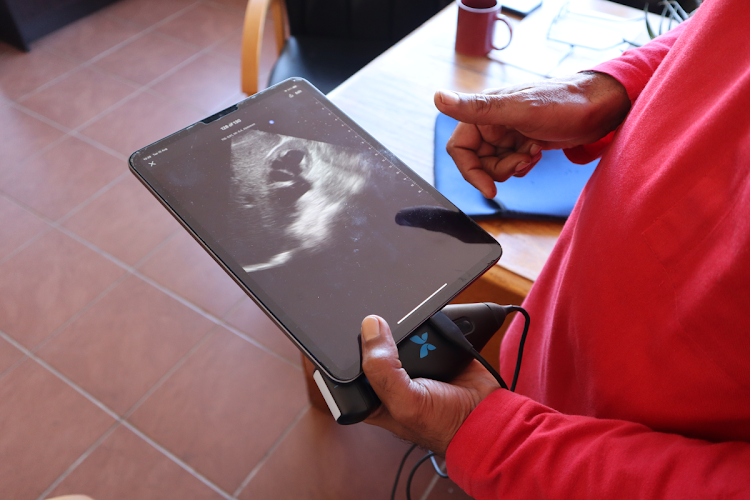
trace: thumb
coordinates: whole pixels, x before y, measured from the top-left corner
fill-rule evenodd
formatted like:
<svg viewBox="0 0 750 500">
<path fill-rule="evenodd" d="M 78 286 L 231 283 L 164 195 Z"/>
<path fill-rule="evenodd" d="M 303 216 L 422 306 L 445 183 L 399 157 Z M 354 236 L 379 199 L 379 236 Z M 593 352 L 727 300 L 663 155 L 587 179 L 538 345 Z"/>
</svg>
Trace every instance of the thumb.
<svg viewBox="0 0 750 500">
<path fill-rule="evenodd" d="M 502 125 L 507 127 L 514 128 L 520 123 L 527 111 L 527 106 L 512 94 L 464 94 L 446 90 L 439 90 L 435 93 L 434 101 L 437 108 L 443 113 L 463 123 L 482 125 Z"/>
<path fill-rule="evenodd" d="M 387 408 L 408 408 L 413 404 L 415 396 L 412 380 L 403 368 L 398 358 L 398 351 L 389 327 L 385 320 L 377 316 L 372 315 L 365 318 L 361 326 L 362 352 L 362 368 L 372 388 Z"/>
</svg>

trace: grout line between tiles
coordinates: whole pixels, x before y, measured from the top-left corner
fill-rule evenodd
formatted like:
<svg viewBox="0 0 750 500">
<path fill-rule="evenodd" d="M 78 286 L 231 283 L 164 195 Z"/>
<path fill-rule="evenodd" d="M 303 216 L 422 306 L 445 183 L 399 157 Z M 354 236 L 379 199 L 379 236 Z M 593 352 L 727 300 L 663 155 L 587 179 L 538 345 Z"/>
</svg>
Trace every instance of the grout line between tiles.
<svg viewBox="0 0 750 500">
<path fill-rule="evenodd" d="M 226 62 L 231 63 L 236 63 L 238 58 L 230 56 L 219 51 L 213 51 L 217 48 L 217 44 L 211 47 L 211 55 Z M 241 36 L 244 28 L 237 29 L 228 36 L 233 36 L 239 33 Z M 225 41 L 230 37 L 227 37 L 223 39 Z"/>
<path fill-rule="evenodd" d="M 48 88 L 66 77 L 75 72 L 88 67 L 131 42 L 153 31 L 158 27 L 170 21 L 174 18 L 191 9 L 197 4 L 184 7 L 184 8 L 147 28 L 142 28 L 139 32 L 108 49 L 85 61 L 81 61 L 71 57 L 67 54 L 63 54 L 40 47 L 36 49 L 56 57 L 62 57 L 71 62 L 78 65 L 69 71 L 24 94 L 15 100 L 20 101 L 29 96 Z M 112 19 L 109 15 L 103 14 L 103 16 Z M 121 19 L 115 19 L 117 22 L 122 23 Z"/>
<path fill-rule="evenodd" d="M 142 273 L 136 267 L 131 266 L 88 241 L 72 231 L 21 202 L 11 198 L 6 193 L 4 196 L 40 218 L 53 228 L 72 238 L 131 274 L 136 276 L 215 324 L 221 326 L 249 343 L 289 365 L 298 371 L 302 370 L 301 366 L 294 363 L 278 353 L 267 347 L 230 324 L 222 318 L 218 317 L 207 311 Z M 23 245 L 26 247 L 41 236 L 41 233 Z M 139 265 L 145 262 L 144 258 L 135 265 Z M 15 250 L 11 255 L 17 254 L 20 250 Z M 177 231 L 167 238 L 172 239 Z M 1 264 L 8 259 L 2 259 Z"/>
<path fill-rule="evenodd" d="M 67 127 L 56 122 L 24 106 L 20 103 L 13 101 L 8 101 L 7 105 L 32 117 L 44 122 L 46 124 L 64 133 L 67 134 L 72 130 Z M 53 142 L 58 142 L 62 139 L 58 139 Z M 29 160 L 27 159 L 22 162 L 23 164 Z M 41 150 L 47 149 L 46 147 Z"/>
<path fill-rule="evenodd" d="M 31 96 L 43 91 L 61 81 L 74 73 L 90 67 L 92 60 L 98 57 L 98 56 L 82 62 L 71 57 L 65 54 L 61 54 L 44 48 L 37 48 L 39 51 L 55 57 L 60 57 L 76 65 L 75 67 L 32 90 L 15 99 L 19 103 Z M 141 37 L 142 33 L 137 33 L 102 53 L 107 54 L 111 51 L 115 50 L 123 45 Z"/>
<path fill-rule="evenodd" d="M 24 165 L 41 156 L 51 149 L 70 137 L 75 137 L 109 154 L 114 156 L 122 161 L 127 161 L 127 158 L 120 153 L 89 138 L 79 134 L 75 131 L 63 126 L 44 116 L 30 109 L 25 107 L 21 104 L 13 102 L 9 105 L 18 111 L 22 112 L 59 130 L 64 133 L 62 136 L 34 153 L 19 163 L 15 168 L 18 169 Z"/>
<path fill-rule="evenodd" d="M 243 297 L 239 299 L 236 303 L 231 306 L 222 317 L 222 319 L 225 319 L 231 316 L 236 310 L 240 308 L 246 297 L 243 296 Z"/>
<path fill-rule="evenodd" d="M 37 356 L 36 354 L 25 347 L 4 331 L 0 330 L 0 336 L 7 341 L 26 354 L 26 356 L 39 364 L 79 393 L 115 420 L 120 420 L 120 418 L 113 410 L 109 409 L 106 405 L 95 398 L 45 361 Z"/>
<path fill-rule="evenodd" d="M 86 138 L 79 131 L 110 112 L 122 106 L 144 92 L 144 88 L 140 87 L 126 97 L 110 106 L 74 129 L 66 127 L 29 108 L 25 107 L 22 103 L 13 103 L 13 107 L 41 121 L 66 133 L 65 137 L 72 136 L 81 139 Z M 89 138 L 86 142 L 92 145 L 96 146 L 121 159 L 126 158 L 120 153 Z M 24 160 L 21 165 L 40 155 L 41 154 L 37 153 Z"/>
<path fill-rule="evenodd" d="M 185 12 L 197 6 L 199 2 L 184 8 L 161 21 L 149 27 L 99 55 L 87 61 L 80 63 L 76 67 L 54 79 L 14 100 L 5 101 L 13 108 L 37 119 L 65 133 L 64 135 L 22 161 L 18 167 L 40 156 L 64 140 L 68 136 L 72 136 L 104 151 L 122 160 L 127 161 L 126 157 L 120 153 L 80 133 L 84 129 L 103 117 L 124 105 L 131 100 L 144 93 L 166 99 L 182 106 L 186 106 L 200 114 L 205 114 L 205 111 L 191 103 L 184 103 L 160 92 L 154 91 L 152 87 L 196 60 L 203 55 L 212 54 L 212 50 L 240 30 L 231 31 L 212 44 L 202 49 L 182 62 L 165 72 L 147 84 L 138 87 L 130 94 L 102 111 L 74 129 L 66 127 L 24 106 L 20 101 L 29 96 L 50 86 L 79 69 L 91 66 L 100 59 L 138 38 L 155 31 L 162 25 Z M 131 86 L 135 83 L 123 78 L 97 66 L 96 70 Z M 180 42 L 196 49 L 196 46 L 183 41 Z M 59 57 L 59 55 L 50 53 L 42 48 L 45 52 Z"/>
<path fill-rule="evenodd" d="M 41 91 L 51 86 L 74 73 L 85 66 L 81 63 L 76 63 L 68 57 L 59 54 L 51 53 L 43 49 L 37 49 L 49 55 L 56 57 L 62 57 L 63 59 L 77 65 L 67 71 L 24 94 L 14 99 L 15 102 L 19 102 L 28 96 L 32 95 L 38 91 Z"/>
<path fill-rule="evenodd" d="M 120 426 L 120 422 L 117 421 L 109 428 L 86 450 L 41 494 L 36 500 L 45 500 L 50 493 L 76 469 L 94 450 Z"/>
<path fill-rule="evenodd" d="M 191 9 L 195 8 L 200 2 L 184 7 L 184 8 L 122 42 L 96 56 L 84 62 L 78 64 L 75 68 L 10 102 L 18 109 L 64 132 L 80 139 L 85 138 L 79 132 L 99 119 L 117 109 L 144 92 L 174 101 L 182 106 L 186 105 L 198 113 L 207 113 L 191 103 L 184 103 L 164 94 L 155 91 L 150 88 L 162 81 L 200 57 L 207 54 L 230 37 L 236 34 L 238 30 L 231 31 L 212 44 L 201 49 L 196 53 L 145 85 L 140 85 L 108 71 L 94 66 L 96 62 L 129 43 L 141 37 L 156 31 L 159 27 Z M 123 83 L 137 86 L 132 93 L 107 108 L 74 129 L 70 129 L 23 106 L 22 100 L 53 85 L 74 72 L 88 67 Z M 104 149 L 112 155 L 113 150 L 88 138 L 86 142 Z M 181 43 L 196 49 L 198 47 L 181 40 Z M 41 154 L 39 152 L 31 157 L 26 159 L 22 164 Z M 42 48 L 46 53 L 59 56 Z M 116 157 L 122 158 L 121 153 L 117 152 Z"/>
<path fill-rule="evenodd" d="M 195 8 L 203 2 L 197 2 L 187 7 L 142 31 L 141 36 L 154 32 L 172 39 L 192 48 L 199 48 L 198 52 L 175 66 L 166 71 L 150 82 L 144 85 L 139 89 L 141 93 L 148 90 L 161 97 L 166 97 L 173 100 L 175 99 L 153 90 L 152 87 L 170 76 L 202 56 L 210 53 L 215 48 L 242 29 L 242 28 L 229 32 L 210 45 L 202 48 L 198 46 L 163 33 L 158 32 L 157 28 L 185 12 Z M 120 104 L 116 104 L 111 107 L 77 128 L 76 130 L 82 129 L 103 114 L 110 110 L 120 106 Z M 114 74 L 104 69 L 96 68 L 100 71 L 119 79 L 123 78 L 118 75 Z M 191 104 L 190 107 L 203 113 L 204 111 Z M 95 62 L 102 58 L 97 57 L 91 60 Z M 124 78 L 123 80 L 129 83 L 133 83 Z"/>
<path fill-rule="evenodd" d="M 136 39 L 157 30 L 160 27 L 187 12 L 194 9 L 197 5 L 197 2 L 190 5 L 187 5 L 181 9 L 148 27 L 144 28 L 139 28 L 140 30 L 136 36 L 132 37 L 97 55 L 88 60 L 89 63 L 95 63 L 102 59 Z M 110 16 L 105 13 L 103 16 L 112 19 L 112 16 Z M 118 22 L 125 24 L 122 19 L 117 19 Z"/>
<path fill-rule="evenodd" d="M 30 351 L 36 354 L 50 341 L 56 337 L 70 325 L 98 302 L 106 295 L 124 281 L 130 274 L 126 272 L 118 278 L 90 301 L 70 317 L 34 346 Z"/>
<path fill-rule="evenodd" d="M 0 259 L 0 266 L 6 262 L 21 252 L 43 236 L 49 232 L 54 229 L 48 222 L 46 218 L 42 220 L 47 223 L 47 227 L 34 236 L 14 250 L 4 257 Z M 8 200 L 18 205 L 18 202 L 14 199 L 3 193 L 0 193 L 0 196 L 2 196 Z M 29 209 L 24 205 L 20 206 L 25 210 Z M 36 212 L 33 213 L 36 215 Z"/>
<path fill-rule="evenodd" d="M 118 16 L 116 13 L 106 12 L 102 11 L 102 15 L 109 18 L 128 25 L 145 33 L 150 33 L 157 30 L 155 29 L 167 23 L 183 13 L 193 9 L 200 2 L 196 1 L 183 7 L 178 11 L 151 25 L 146 26 L 135 21 Z M 194 48 L 198 46 L 159 31 L 159 35 L 163 35 L 186 46 Z"/>
<path fill-rule="evenodd" d="M 189 308 L 202 315 L 217 325 L 222 327 L 258 348 L 282 361 L 296 370 L 302 372 L 302 367 L 289 360 L 262 344 L 222 319 L 221 319 L 193 304 L 186 299 L 136 270 L 132 273 Z"/>
<path fill-rule="evenodd" d="M 203 309 L 166 287 L 144 274 L 137 269 L 125 263 L 89 242 L 70 230 L 52 222 L 56 229 L 57 229 L 96 252 L 102 256 L 153 286 L 182 304 L 216 324 L 221 326 L 267 353 L 273 356 L 300 371 L 303 369 L 239 330 L 222 319 Z"/>
<path fill-rule="evenodd" d="M 222 3 L 209 0 L 200 0 L 200 4 L 201 3 L 205 5 L 209 5 L 220 8 L 220 9 L 232 14 L 239 15 L 244 14 L 245 10 L 236 8 Z"/>
<path fill-rule="evenodd" d="M 258 463 L 250 472 L 231 497 L 235 500 L 245 488 L 257 474 L 266 462 L 285 439 L 288 435 L 303 417 L 312 407 L 309 402 L 300 412 L 284 432 L 273 444 L 266 452 Z"/>
<path fill-rule="evenodd" d="M 123 425 L 216 492 L 228 500 L 232 497 L 188 465 L 125 420 L 183 364 L 198 349 L 213 335 L 214 327 L 187 353 L 137 402 L 121 417 L 105 405 L 36 355 L 35 352 L 130 275 L 137 276 L 181 303 L 248 342 L 299 370 L 302 369 L 233 327 L 223 320 L 212 315 L 136 270 L 145 261 L 179 232 L 175 231 L 132 267 L 120 261 L 61 225 L 126 175 L 125 172 L 55 222 L 44 216 L 39 216 L 48 226 L 0 261 L 0 265 L 55 228 L 129 272 L 122 276 L 54 331 L 32 351 L 25 348 L 4 332 L 0 330 L 0 336 L 25 354 L 18 362 L 0 374 L 0 379 L 29 358 L 79 393 L 115 420 L 114 424 L 59 477 L 45 492 L 40 499 L 53 490 L 95 450 L 119 425 Z M 174 101 L 176 100 L 150 88 L 156 84 L 203 55 L 209 53 L 217 46 L 236 34 L 237 30 L 232 31 L 213 44 L 200 50 L 193 56 L 147 84 L 138 88 L 130 95 L 75 129 L 70 129 L 25 107 L 19 100 L 53 85 L 67 76 L 88 67 L 129 84 L 133 83 L 97 67 L 95 63 L 121 47 L 156 30 L 161 25 L 204 2 L 198 2 L 184 8 L 152 26 L 144 29 L 115 46 L 84 62 L 75 61 L 71 57 L 40 49 L 47 53 L 68 60 L 77 65 L 72 69 L 15 100 L 2 100 L 10 106 L 63 132 L 62 136 L 24 160 L 21 165 L 41 155 L 69 137 L 75 137 L 123 161 L 128 160 L 122 154 L 79 133 L 85 127 L 124 104 L 132 98 L 145 92 Z M 297 423 L 309 408 L 309 403 L 264 457 L 262 463 Z M 5 194 L 0 195 L 36 215 L 36 211 Z M 160 36 L 173 39 L 184 45 L 193 45 L 158 31 Z M 241 489 L 249 482 L 252 476 L 248 476 Z M 237 308 L 241 299 L 231 309 Z M 225 6 L 219 6 L 225 10 L 231 10 Z M 204 112 L 191 105 L 197 111 Z M 117 18 L 122 22 L 128 21 Z"/>
<path fill-rule="evenodd" d="M 26 354 L 26 356 L 36 362 L 103 411 L 118 423 L 129 429 L 185 470 L 191 474 L 227 500 L 233 500 L 231 496 L 209 480 L 189 465 L 184 462 L 178 457 L 146 435 L 107 406 L 70 379 L 26 348 L 2 330 L 0 330 L 0 336 Z"/>
<path fill-rule="evenodd" d="M 71 75 L 85 69 L 93 69 L 92 61 L 94 58 L 83 62 L 77 61 L 63 54 L 56 53 L 40 47 L 38 50 L 52 56 L 64 59 L 77 66 L 32 90 L 15 99 L 19 104 L 31 97 L 51 87 Z M 130 37 L 124 41 L 111 48 L 102 53 L 107 54 L 119 48 L 123 45 L 131 42 L 141 37 L 141 32 Z M 133 86 L 133 82 L 126 82 L 131 86 Z"/>
<path fill-rule="evenodd" d="M 145 434 L 126 420 L 122 420 L 121 424 L 140 437 L 163 454 L 174 461 L 174 462 L 217 493 L 224 497 L 227 500 L 234 500 L 230 495 L 212 482 L 178 457 Z"/>
<path fill-rule="evenodd" d="M 129 409 L 121 416 L 113 427 L 109 430 L 76 460 L 37 500 L 44 500 L 48 494 L 82 463 L 94 450 L 102 442 L 147 399 L 173 374 L 203 345 L 214 335 L 212 328 L 186 353 Z M 168 458 L 173 459 L 169 455 Z"/>
<path fill-rule="evenodd" d="M 441 477 L 436 474 L 434 474 L 434 475 L 424 492 L 420 498 L 420 500 L 428 500 L 430 494 Z"/>
<path fill-rule="evenodd" d="M 166 78 L 186 65 L 191 63 L 200 56 L 203 52 L 198 52 L 181 63 L 161 75 L 148 84 L 141 86 L 135 91 L 116 103 L 107 108 L 77 127 L 74 132 L 78 133 L 103 117 L 120 108 L 140 95 L 146 93 L 153 95 L 153 91 L 149 92 L 152 85 Z M 165 97 L 170 100 L 175 101 L 172 97 L 157 94 L 161 97 Z M 197 108 L 190 106 L 192 108 L 197 111 Z"/>
<path fill-rule="evenodd" d="M 11 172 L 20 168 L 27 163 L 37 158 L 62 142 L 69 136 L 69 130 L 61 125 L 28 109 L 17 103 L 13 102 L 8 102 L 9 107 L 39 120 L 63 133 L 61 136 L 43 147 L 38 149 L 26 158 L 21 161 L 14 167 L 8 170 Z"/>
<path fill-rule="evenodd" d="M 61 224 L 61 225 L 77 214 L 87 206 L 128 176 L 129 172 L 125 171 L 90 195 L 88 198 L 74 207 L 57 220 L 56 218 L 56 223 Z"/>
<path fill-rule="evenodd" d="M 187 106 L 193 110 L 201 114 L 207 113 L 202 109 L 189 102 L 184 102 L 164 94 L 153 89 L 152 87 L 171 76 L 196 60 L 205 55 L 210 54 L 212 49 L 220 44 L 237 31 L 227 34 L 216 42 L 200 50 L 180 63 L 166 71 L 151 81 L 147 84 L 141 86 L 135 91 L 120 101 L 107 108 L 98 114 L 77 127 L 73 132 L 77 133 L 84 129 L 103 117 L 126 104 L 127 102 L 144 93 L 166 99 L 182 106 Z M 123 78 L 104 69 L 96 68 L 100 71 L 118 79 Z"/>
<path fill-rule="evenodd" d="M 218 52 L 214 52 L 214 49 L 236 34 L 241 33 L 244 28 L 239 28 L 228 33 L 215 42 L 206 47 L 201 48 L 200 46 L 175 37 L 166 33 L 161 32 L 156 29 L 164 23 L 161 22 L 147 28 L 143 28 L 143 36 L 151 34 L 162 37 L 198 52 L 184 61 L 166 71 L 148 83 L 144 84 L 129 80 L 104 68 L 95 67 L 97 70 L 130 85 L 134 84 L 143 87 L 150 87 L 170 76 L 175 72 L 191 62 L 198 56 L 207 54 L 218 58 L 224 61 L 232 63 L 237 63 L 236 58 L 230 58 Z M 135 23 L 117 18 L 138 27 L 141 27 Z M 199 2 L 193 5 L 196 6 L 201 3 L 205 4 L 205 2 Z M 114 17 L 110 13 L 108 17 Z M 160 97 L 165 95 L 159 93 Z M 97 57 L 96 63 L 100 58 Z"/>
<path fill-rule="evenodd" d="M 243 28 L 238 29 L 240 30 L 235 30 L 228 33 L 215 42 L 201 49 L 195 54 L 181 63 L 167 71 L 147 84 L 142 87 L 158 93 L 158 95 L 165 95 L 153 90 L 152 87 L 164 80 L 196 59 L 204 55 L 213 55 L 212 50 L 220 45 Z"/>
<path fill-rule="evenodd" d="M 29 358 L 24 354 L 18 361 L 14 363 L 5 370 L 2 372 L 0 372 L 0 380 L 1 380 L 14 369 L 25 361 L 25 360 Z"/>
<path fill-rule="evenodd" d="M 73 131 L 69 134 L 74 137 L 115 157 L 127 164 L 129 158 L 121 153 L 106 146 L 76 131 Z"/>
<path fill-rule="evenodd" d="M 0 196 L 22 209 L 30 212 L 44 221 L 48 223 L 48 228 L 42 231 L 1 259 L 0 260 L 0 265 L 27 247 L 48 232 L 53 228 L 49 223 L 50 219 L 28 206 L 20 200 L 18 200 L 11 195 L 0 191 Z M 85 200 L 56 221 L 57 224 L 61 224 L 74 215 L 125 177 L 127 173 L 123 173 L 91 195 Z"/>
<path fill-rule="evenodd" d="M 134 269 L 138 269 L 142 265 L 174 238 L 179 234 L 179 228 L 175 228 L 175 230 L 165 238 L 151 250 L 140 259 L 132 266 Z"/>
<path fill-rule="evenodd" d="M 186 363 L 188 359 L 210 339 L 215 333 L 215 328 L 211 328 L 197 343 L 189 350 L 158 380 L 147 390 L 141 398 L 137 401 L 126 411 L 122 414 L 122 419 L 126 420 L 158 389 L 181 367 Z"/>
</svg>

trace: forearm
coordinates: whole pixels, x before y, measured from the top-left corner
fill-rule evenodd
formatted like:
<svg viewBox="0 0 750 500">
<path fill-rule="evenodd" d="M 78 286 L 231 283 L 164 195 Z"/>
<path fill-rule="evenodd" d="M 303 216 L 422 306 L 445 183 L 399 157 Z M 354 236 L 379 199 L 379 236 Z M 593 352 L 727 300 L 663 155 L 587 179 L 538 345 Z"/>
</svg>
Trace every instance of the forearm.
<svg viewBox="0 0 750 500">
<path fill-rule="evenodd" d="M 447 452 L 448 471 L 455 482 L 475 498 L 574 498 L 579 499 L 626 498 L 631 499 L 738 498 L 750 492 L 750 444 L 741 442 L 713 443 L 655 431 L 637 423 L 564 415 L 522 396 L 503 391 L 497 391 L 475 409 L 451 442 Z"/>
</svg>

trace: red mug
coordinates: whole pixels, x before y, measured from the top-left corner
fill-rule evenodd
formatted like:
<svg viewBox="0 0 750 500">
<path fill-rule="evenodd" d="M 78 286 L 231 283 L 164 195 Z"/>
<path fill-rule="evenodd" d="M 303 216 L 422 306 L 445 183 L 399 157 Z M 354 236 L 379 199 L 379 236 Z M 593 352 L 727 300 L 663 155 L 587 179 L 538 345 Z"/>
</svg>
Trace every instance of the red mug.
<svg viewBox="0 0 750 500">
<path fill-rule="evenodd" d="M 512 28 L 507 17 L 500 14 L 501 4 L 496 0 L 456 0 L 459 8 L 455 49 L 460 54 L 472 56 L 485 56 L 492 50 L 502 50 L 508 46 L 512 37 Z M 509 31 L 508 43 L 502 47 L 494 47 L 493 42 L 496 21 L 501 21 L 506 25 Z"/>
</svg>

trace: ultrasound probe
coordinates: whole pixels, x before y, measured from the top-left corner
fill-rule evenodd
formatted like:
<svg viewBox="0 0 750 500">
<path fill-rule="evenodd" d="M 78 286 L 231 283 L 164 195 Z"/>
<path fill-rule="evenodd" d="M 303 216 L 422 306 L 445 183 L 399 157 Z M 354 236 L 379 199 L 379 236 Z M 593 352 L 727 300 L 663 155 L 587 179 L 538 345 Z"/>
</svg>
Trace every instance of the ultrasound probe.
<svg viewBox="0 0 750 500">
<path fill-rule="evenodd" d="M 529 325 L 529 314 L 519 306 L 502 306 L 492 303 L 476 303 L 447 305 L 416 329 L 398 345 L 399 358 L 403 367 L 411 378 L 428 378 L 448 383 L 465 369 L 473 359 L 479 360 L 495 378 L 503 389 L 514 390 L 517 382 L 525 340 Z M 363 421 L 381 405 L 380 401 L 363 374 L 350 383 L 336 383 L 319 370 L 315 370 L 313 377 L 337 423 L 347 425 Z M 526 320 L 519 347 L 519 355 L 511 387 L 507 386 L 500 375 L 478 352 L 482 349 L 503 324 L 507 315 L 513 312 L 521 312 Z"/>
</svg>

